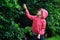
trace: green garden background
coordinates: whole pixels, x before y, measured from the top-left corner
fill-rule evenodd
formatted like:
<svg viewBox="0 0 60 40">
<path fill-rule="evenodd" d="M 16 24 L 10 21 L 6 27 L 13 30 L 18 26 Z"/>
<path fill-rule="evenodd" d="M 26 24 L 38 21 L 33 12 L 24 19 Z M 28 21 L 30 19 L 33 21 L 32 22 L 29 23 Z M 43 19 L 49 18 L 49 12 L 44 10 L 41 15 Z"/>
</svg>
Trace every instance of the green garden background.
<svg viewBox="0 0 60 40">
<path fill-rule="evenodd" d="M 31 27 L 32 21 L 30 20 L 26 17 L 25 12 L 23 8 L 23 5 L 24 3 L 28 5 L 27 6 L 31 14 L 31 15 L 35 15 L 37 13 L 37 9 L 42 8 L 46 9 L 49 13 L 49 15 L 46 20 L 47 20 L 47 24 L 45 36 L 45 40 L 60 40 L 60 0 L 0 0 L 0 40 L 32 40 L 32 36 Z"/>
</svg>

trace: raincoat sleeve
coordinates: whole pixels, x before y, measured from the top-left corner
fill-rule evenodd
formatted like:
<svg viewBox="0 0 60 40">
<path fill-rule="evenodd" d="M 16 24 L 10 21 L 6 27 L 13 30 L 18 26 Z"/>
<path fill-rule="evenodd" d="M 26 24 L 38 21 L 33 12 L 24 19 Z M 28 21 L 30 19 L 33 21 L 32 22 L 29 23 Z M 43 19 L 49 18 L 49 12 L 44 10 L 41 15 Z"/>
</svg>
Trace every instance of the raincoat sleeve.
<svg viewBox="0 0 60 40">
<path fill-rule="evenodd" d="M 26 12 L 26 16 L 30 19 L 33 20 L 35 16 L 31 15 L 30 14 L 27 8 L 25 11 Z"/>
<path fill-rule="evenodd" d="M 39 33 L 40 35 L 41 33 L 41 35 L 45 33 L 46 25 L 46 21 L 45 19 L 42 23 L 42 27 Z"/>
</svg>

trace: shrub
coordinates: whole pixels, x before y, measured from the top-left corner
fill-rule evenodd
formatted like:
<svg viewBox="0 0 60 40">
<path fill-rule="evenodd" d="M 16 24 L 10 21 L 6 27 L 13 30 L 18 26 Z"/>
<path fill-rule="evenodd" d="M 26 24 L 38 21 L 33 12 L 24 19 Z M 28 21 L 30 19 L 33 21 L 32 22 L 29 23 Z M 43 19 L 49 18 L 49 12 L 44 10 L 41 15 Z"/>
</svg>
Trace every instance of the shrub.
<svg viewBox="0 0 60 40">
<path fill-rule="evenodd" d="M 59 0 L 54 0 L 52 1 L 52 0 L 25 0 L 23 1 L 23 0 L 0 0 L 0 34 L 1 36 L 0 36 L 0 40 L 6 39 L 5 40 L 22 40 L 22 39 L 25 36 L 25 33 L 27 33 L 28 31 L 29 35 L 32 35 L 32 33 L 31 30 L 29 30 L 30 29 L 30 27 L 26 27 L 26 28 L 21 28 L 22 27 L 21 24 L 18 23 L 24 23 L 24 24 L 27 24 L 31 26 L 31 21 L 27 19 L 27 17 L 25 16 L 24 10 L 22 6 L 23 6 L 23 3 L 26 3 L 30 12 L 31 12 L 32 15 L 35 15 L 37 13 L 37 9 L 38 9 L 42 7 L 42 8 L 45 8 L 46 10 L 48 10 L 49 14 L 48 18 L 46 19 L 47 20 L 47 33 L 48 33 L 48 35 L 51 35 L 51 36 L 53 35 L 53 36 L 57 34 L 60 34 L 59 30 L 60 31 L 59 27 L 60 28 L 60 25 L 59 24 L 60 24 L 60 14 L 59 14 L 60 13 L 60 8 L 59 9 L 60 1 Z M 25 19 L 26 21 L 21 21 Z M 28 25 L 23 25 L 24 27 Z M 27 19 L 27 20 L 26 19 Z M 25 22 L 25 23 L 24 22 Z M 28 22 L 29 22 L 29 23 Z M 52 33 L 52 34 L 51 34 Z"/>
</svg>

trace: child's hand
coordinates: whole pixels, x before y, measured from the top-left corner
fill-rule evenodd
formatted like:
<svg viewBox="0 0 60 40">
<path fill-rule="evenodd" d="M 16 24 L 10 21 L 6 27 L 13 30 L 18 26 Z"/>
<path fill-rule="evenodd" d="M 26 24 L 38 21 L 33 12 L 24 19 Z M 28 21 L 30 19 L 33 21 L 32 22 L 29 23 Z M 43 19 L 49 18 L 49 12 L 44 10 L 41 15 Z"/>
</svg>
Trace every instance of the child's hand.
<svg viewBox="0 0 60 40">
<path fill-rule="evenodd" d="M 40 39 L 40 34 L 38 34 L 37 38 Z"/>
<path fill-rule="evenodd" d="M 23 5 L 24 9 L 28 9 L 27 8 L 26 4 Z"/>
</svg>

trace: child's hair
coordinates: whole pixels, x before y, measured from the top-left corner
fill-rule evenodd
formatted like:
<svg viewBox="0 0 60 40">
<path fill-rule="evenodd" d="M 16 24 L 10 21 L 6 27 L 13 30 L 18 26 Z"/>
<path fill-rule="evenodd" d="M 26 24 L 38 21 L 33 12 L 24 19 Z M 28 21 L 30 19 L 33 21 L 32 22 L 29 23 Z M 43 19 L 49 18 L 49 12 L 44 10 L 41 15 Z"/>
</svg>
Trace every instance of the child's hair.
<svg viewBox="0 0 60 40">
<path fill-rule="evenodd" d="M 39 11 L 42 9 L 40 8 L 38 9 L 36 10 Z"/>
<path fill-rule="evenodd" d="M 39 8 L 37 11 L 37 12 L 39 11 L 43 12 L 40 10 L 44 8 Z"/>
<path fill-rule="evenodd" d="M 37 11 L 39 11 L 44 8 L 37 8 Z"/>
</svg>

